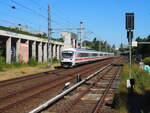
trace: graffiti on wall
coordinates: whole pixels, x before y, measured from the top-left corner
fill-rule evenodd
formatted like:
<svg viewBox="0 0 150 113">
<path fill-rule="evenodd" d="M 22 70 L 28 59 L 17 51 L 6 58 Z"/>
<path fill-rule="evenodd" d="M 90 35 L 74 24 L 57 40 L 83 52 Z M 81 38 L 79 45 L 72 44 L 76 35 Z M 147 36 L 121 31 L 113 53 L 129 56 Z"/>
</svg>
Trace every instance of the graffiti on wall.
<svg viewBox="0 0 150 113">
<path fill-rule="evenodd" d="M 29 56 L 28 58 L 29 54 L 29 49 L 28 44 L 22 43 L 20 45 L 20 59 L 22 63 L 27 63 L 29 59 Z"/>
</svg>

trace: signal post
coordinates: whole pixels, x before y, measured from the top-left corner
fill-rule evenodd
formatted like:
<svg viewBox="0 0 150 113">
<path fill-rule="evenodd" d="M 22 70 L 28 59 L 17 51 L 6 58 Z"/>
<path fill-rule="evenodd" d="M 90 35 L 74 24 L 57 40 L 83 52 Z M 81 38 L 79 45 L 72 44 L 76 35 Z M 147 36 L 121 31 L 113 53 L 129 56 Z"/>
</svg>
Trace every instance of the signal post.
<svg viewBox="0 0 150 113">
<path fill-rule="evenodd" d="M 131 94 L 133 91 L 133 86 L 135 83 L 135 81 L 133 77 L 132 76 L 132 40 L 133 36 L 134 24 L 134 13 L 126 13 L 126 26 L 127 34 L 129 49 L 129 79 L 127 81 L 127 88 L 131 89 Z"/>
</svg>

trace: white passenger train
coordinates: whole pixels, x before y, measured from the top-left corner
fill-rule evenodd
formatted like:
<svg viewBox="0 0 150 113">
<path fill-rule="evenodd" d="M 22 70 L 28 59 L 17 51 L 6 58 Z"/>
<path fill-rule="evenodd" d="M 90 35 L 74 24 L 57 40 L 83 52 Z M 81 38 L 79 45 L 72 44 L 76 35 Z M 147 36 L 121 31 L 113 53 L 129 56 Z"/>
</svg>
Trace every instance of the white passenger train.
<svg viewBox="0 0 150 113">
<path fill-rule="evenodd" d="M 114 53 L 102 52 L 97 51 L 93 50 L 78 49 L 76 48 L 70 48 L 68 49 L 64 49 L 66 50 L 62 51 L 61 56 L 61 65 L 66 68 L 71 67 L 73 67 L 77 65 L 85 63 L 92 62 L 104 59 L 110 58 L 114 56 Z"/>
</svg>

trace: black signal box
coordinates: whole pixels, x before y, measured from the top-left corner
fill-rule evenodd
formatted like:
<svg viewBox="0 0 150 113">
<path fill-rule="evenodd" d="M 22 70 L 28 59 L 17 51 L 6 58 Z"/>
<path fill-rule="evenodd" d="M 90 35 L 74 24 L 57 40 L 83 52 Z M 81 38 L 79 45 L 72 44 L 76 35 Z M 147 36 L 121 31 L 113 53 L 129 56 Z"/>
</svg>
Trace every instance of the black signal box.
<svg viewBox="0 0 150 113">
<path fill-rule="evenodd" d="M 128 41 L 129 43 L 129 38 L 130 36 L 132 41 L 133 36 L 133 31 L 127 31 L 127 35 Z"/>
<path fill-rule="evenodd" d="M 126 13 L 126 29 L 129 30 L 133 30 L 134 28 L 134 13 Z"/>
</svg>

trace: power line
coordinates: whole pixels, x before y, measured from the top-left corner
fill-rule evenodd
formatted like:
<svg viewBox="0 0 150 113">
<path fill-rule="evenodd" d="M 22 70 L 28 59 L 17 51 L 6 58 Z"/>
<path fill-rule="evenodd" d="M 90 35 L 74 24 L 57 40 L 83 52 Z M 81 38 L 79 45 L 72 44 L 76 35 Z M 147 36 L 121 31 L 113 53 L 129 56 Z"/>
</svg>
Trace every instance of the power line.
<svg viewBox="0 0 150 113">
<path fill-rule="evenodd" d="M 0 19 L 0 21 L 4 23 L 13 25 L 17 25 L 17 24 L 8 20 L 2 19 Z"/>
<path fill-rule="evenodd" d="M 9 20 L 15 19 L 15 21 L 17 20 L 21 21 L 17 24 L 19 24 L 20 22 L 27 25 L 31 27 L 31 26 L 27 24 L 35 24 L 33 25 L 38 26 L 38 23 L 34 22 L 35 21 L 30 21 L 23 18 L 14 16 L 14 14 L 7 13 L 7 15 L 5 15 L 5 14 L 3 15 L 7 16 L 7 18 L 11 19 Z M 40 27 L 45 28 L 46 27 L 47 29 L 47 26 L 44 25 L 40 25 Z M 2 11 L 1 14 L 3 14 L 3 13 Z M 10 12 L 10 11 L 9 10 L 9 12 Z"/>
<path fill-rule="evenodd" d="M 24 8 L 25 9 L 37 14 L 38 15 L 46 19 L 47 19 L 47 17 L 39 13 L 32 9 L 27 7 L 24 5 L 23 5 L 20 3 L 13 0 L 8 0 Z"/>
<path fill-rule="evenodd" d="M 53 16 L 54 14 L 55 16 L 60 18 L 64 20 L 64 23 L 65 21 L 68 25 L 72 26 L 73 24 L 73 23 L 61 16 L 54 12 L 51 12 Z M 38 2 L 34 0 L 31 0 L 29 1 L 35 4 L 40 8 L 38 9 L 48 10 L 45 8 L 40 6 L 39 2 Z"/>
<path fill-rule="evenodd" d="M 40 13 L 28 7 L 27 7 L 24 5 L 14 0 L 8 0 L 11 1 L 13 3 L 14 3 L 19 6 L 23 8 L 22 11 L 24 8 L 24 12 L 29 13 L 27 14 L 31 14 L 32 13 L 37 15 L 41 17 L 45 20 L 47 21 L 47 17 Z M 53 23 L 59 26 L 66 26 L 66 25 L 61 23 L 57 21 L 52 19 L 52 23 Z M 65 19 L 63 19 L 66 23 L 72 25 L 72 23 Z M 4 4 L 10 7 L 12 7 L 10 4 L 2 2 L 4 3 Z M 39 5 L 37 1 L 36 4 L 37 6 L 41 6 Z M 31 0 L 34 4 L 36 2 L 32 0 Z M 18 8 L 16 8 L 14 9 L 17 10 L 19 9 L 20 12 L 20 9 Z M 45 9 L 46 8 L 42 8 L 40 7 L 40 11 L 41 9 Z M 47 27 L 48 26 L 40 25 L 41 26 Z M 53 14 L 58 16 L 59 15 L 55 14 L 53 12 Z M 60 18 L 64 18 L 60 16 L 59 16 Z M 21 19 L 24 20 L 26 19 Z M 31 23 L 33 23 L 32 21 Z M 16 20 L 16 17 L 15 18 Z"/>
<path fill-rule="evenodd" d="M 16 5 L 20 5 L 18 6 L 25 8 L 23 9 L 27 9 L 23 11 L 27 13 L 29 14 L 33 13 L 34 15 L 35 13 L 32 12 L 36 12 L 30 8 L 27 7 L 13 0 L 9 0 L 12 2 L 16 4 Z M 51 21 L 57 25 L 61 26 L 61 25 L 65 26 L 63 24 L 58 22 L 54 20 Z M 39 13 L 35 15 L 38 15 L 44 18 L 47 22 L 47 17 L 42 15 L 42 16 L 40 15 L 42 14 L 39 15 Z M 3 3 L 5 2 L 2 3 L 10 7 L 11 7 L 11 5 L 7 3 Z M 17 7 L 15 10 L 18 9 Z M 20 12 L 20 9 L 19 10 Z M 29 13 L 29 11 L 30 11 L 30 12 Z"/>
<path fill-rule="evenodd" d="M 9 0 L 12 2 L 20 6 L 29 11 L 33 13 L 35 13 L 40 16 L 44 18 L 44 20 L 45 18 L 47 22 L 47 17 L 43 15 L 32 9 L 27 7 L 24 5 L 23 5 L 20 3 L 13 0 Z M 63 25 L 62 24 L 54 20 L 51 21 L 54 22 L 56 24 L 61 25 L 59 24 Z"/>
</svg>

